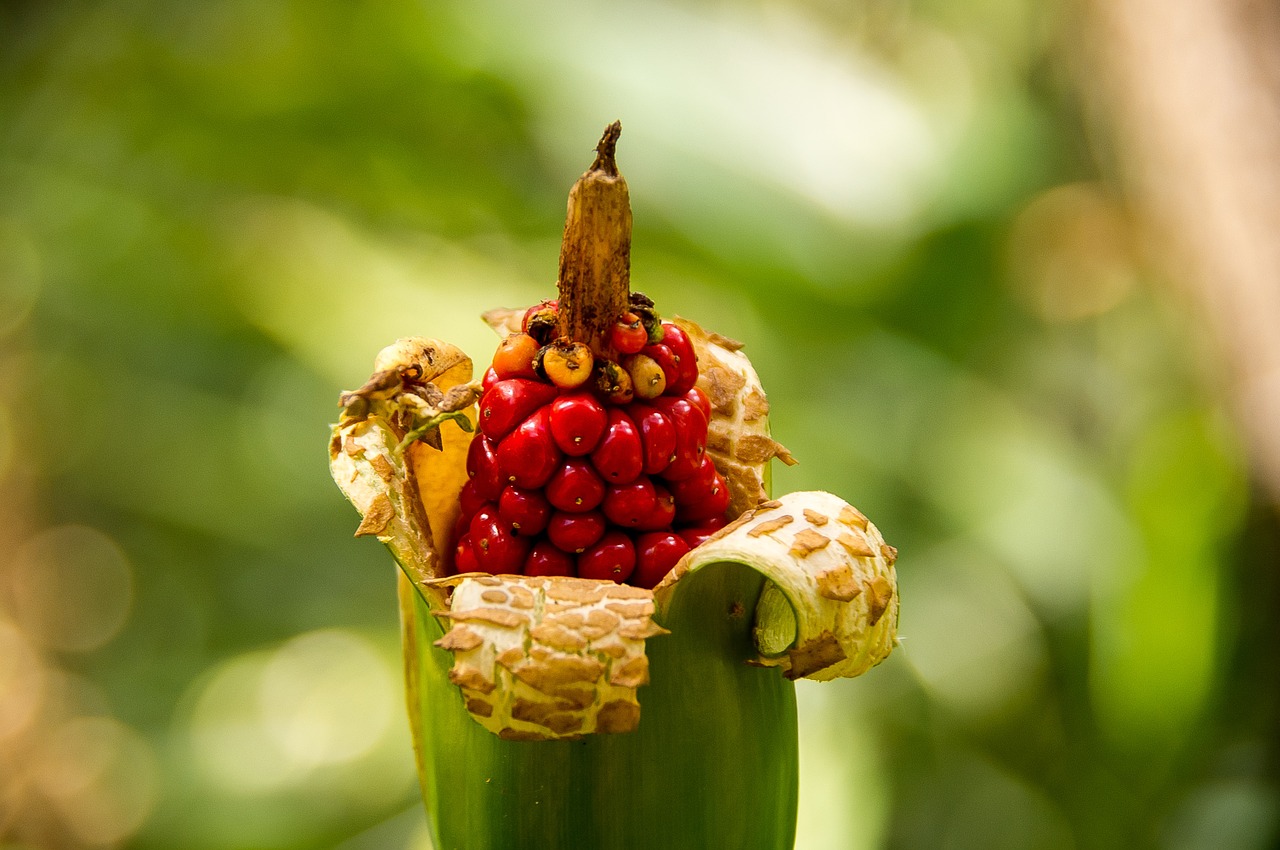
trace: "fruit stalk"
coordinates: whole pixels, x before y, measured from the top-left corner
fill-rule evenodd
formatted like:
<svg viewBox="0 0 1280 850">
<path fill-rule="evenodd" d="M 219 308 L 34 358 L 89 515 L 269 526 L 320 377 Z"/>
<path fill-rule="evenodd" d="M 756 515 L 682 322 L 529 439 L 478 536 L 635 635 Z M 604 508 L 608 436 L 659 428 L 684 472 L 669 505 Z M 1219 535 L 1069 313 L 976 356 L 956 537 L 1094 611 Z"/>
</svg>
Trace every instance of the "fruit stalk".
<svg viewBox="0 0 1280 850">
<path fill-rule="evenodd" d="M 559 296 L 560 336 L 589 345 L 595 356 L 614 357 L 608 338 L 608 330 L 628 309 L 632 220 L 627 183 L 618 170 L 615 157 L 621 126 L 616 120 L 605 131 L 597 147 L 596 160 L 570 191 L 559 263 Z"/>
</svg>

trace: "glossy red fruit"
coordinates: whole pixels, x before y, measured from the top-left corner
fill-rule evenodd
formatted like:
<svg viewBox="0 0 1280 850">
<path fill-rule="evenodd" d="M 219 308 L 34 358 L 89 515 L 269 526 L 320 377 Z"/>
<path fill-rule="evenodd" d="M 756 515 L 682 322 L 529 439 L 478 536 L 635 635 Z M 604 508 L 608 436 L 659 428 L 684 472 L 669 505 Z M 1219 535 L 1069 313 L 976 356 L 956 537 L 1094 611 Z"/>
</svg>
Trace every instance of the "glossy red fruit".
<svg viewBox="0 0 1280 850">
<path fill-rule="evenodd" d="M 594 579 L 608 579 L 618 582 L 625 582 L 634 571 L 636 560 L 634 545 L 629 537 L 623 532 L 615 530 L 605 533 L 601 539 L 578 556 L 577 563 L 578 577 Z"/>
<path fill-rule="evenodd" d="M 480 499 L 494 501 L 500 496 L 504 485 L 500 474 L 496 448 L 493 442 L 484 434 L 474 436 L 470 444 L 466 464 L 467 473 L 475 487 L 475 491 Z"/>
<path fill-rule="evenodd" d="M 643 470 L 643 449 L 638 429 L 622 409 L 612 408 L 608 412 L 608 423 L 605 434 L 591 456 L 591 462 L 607 484 L 623 484 L 635 480 Z"/>
<path fill-rule="evenodd" d="M 535 576 L 573 576 L 577 560 L 571 555 L 560 550 L 548 540 L 541 540 L 534 543 L 526 559 L 524 570 L 524 575 Z"/>
<path fill-rule="evenodd" d="M 545 487 L 546 498 L 553 507 L 559 510 L 571 513 L 583 513 L 599 507 L 605 495 L 606 486 L 587 459 L 567 459 L 553 475 Z"/>
<path fill-rule="evenodd" d="M 524 537 L 531 537 L 539 534 L 545 529 L 551 513 L 551 505 L 541 491 L 524 489 L 510 484 L 503 491 L 498 502 L 498 514 L 510 524 L 516 533 Z"/>
<path fill-rule="evenodd" d="M 463 486 L 459 494 L 460 510 L 460 517 L 466 518 L 468 522 L 487 500 L 479 494 L 476 483 L 472 480 L 468 480 Z"/>
<path fill-rule="evenodd" d="M 453 573 L 461 573 L 480 572 L 480 567 L 473 550 L 472 542 L 469 534 L 464 534 L 459 539 L 455 547 L 453 569 Z"/>
<path fill-rule="evenodd" d="M 549 405 L 538 409 L 497 445 L 497 457 L 500 474 L 504 483 L 512 483 L 527 489 L 542 488 L 560 466 L 563 456 L 551 436 L 549 426 Z"/>
<path fill-rule="evenodd" d="M 524 378 L 513 378 L 499 381 L 481 396 L 479 407 L 479 427 L 482 433 L 496 441 L 501 440 L 536 410 L 552 401 L 557 395 L 557 389 L 552 385 Z"/>
<path fill-rule="evenodd" d="M 685 394 L 685 398 L 691 403 L 702 411 L 704 416 L 709 422 L 711 417 L 712 408 L 710 400 L 707 394 L 700 387 L 694 387 Z"/>
<path fill-rule="evenodd" d="M 621 354 L 634 354 L 640 352 L 648 342 L 649 332 L 643 325 L 639 316 L 629 311 L 609 330 L 609 344 Z"/>
<path fill-rule="evenodd" d="M 636 568 L 630 579 L 631 583 L 644 588 L 651 588 L 657 585 L 675 565 L 690 549 L 688 543 L 680 536 L 672 531 L 645 533 L 635 539 L 636 557 Z"/>
<path fill-rule="evenodd" d="M 600 540 L 606 529 L 606 521 L 602 512 L 596 510 L 585 513 L 570 513 L 558 511 L 553 513 L 546 531 L 548 539 L 560 550 L 567 553 L 579 553 Z"/>
<path fill-rule="evenodd" d="M 676 429 L 667 416 L 654 407 L 637 403 L 627 409 L 639 432 L 642 446 L 643 474 L 654 475 L 662 472 L 674 458 L 676 447 Z"/>
<path fill-rule="evenodd" d="M 678 374 L 675 382 L 669 382 L 666 391 L 668 395 L 682 396 L 694 387 L 698 376 L 697 361 L 693 346 L 686 333 L 676 325 L 669 323 L 663 323 L 664 335 L 662 344 L 667 346 L 676 357 L 678 368 Z"/>
<path fill-rule="evenodd" d="M 657 496 L 654 486 L 648 477 L 643 476 L 627 484 L 610 486 L 605 494 L 602 508 L 607 519 L 615 525 L 627 528 L 635 528 L 651 516 L 657 505 Z"/>
<path fill-rule="evenodd" d="M 700 410 L 684 398 L 663 398 L 655 400 L 655 404 L 672 422 L 676 431 L 677 441 L 674 459 L 662 474 L 664 478 L 674 481 L 689 477 L 695 473 L 701 465 L 705 451 L 707 428 L 707 421 Z"/>
<path fill-rule="evenodd" d="M 722 517 L 715 517 L 677 530 L 678 535 L 693 549 L 700 545 L 726 525 L 727 521 Z"/>
<path fill-rule="evenodd" d="M 718 474 L 716 469 L 710 457 L 704 455 L 702 462 L 696 471 L 688 478 L 668 482 L 668 486 L 678 508 L 682 509 L 700 502 L 710 497 Z M 685 516 L 682 510 L 681 517 Z"/>
<path fill-rule="evenodd" d="M 636 526 L 637 530 L 648 531 L 670 530 L 676 518 L 677 509 L 675 501 L 668 489 L 662 484 L 654 483 L 655 499 L 653 511 Z"/>
<path fill-rule="evenodd" d="M 540 346 L 533 337 L 525 333 L 510 334 L 500 343 L 490 366 L 501 380 L 512 378 L 535 378 L 534 359 L 538 353 Z"/>
<path fill-rule="evenodd" d="M 603 405 L 589 393 L 577 393 L 561 396 L 552 403 L 549 422 L 553 438 L 560 449 L 566 454 L 572 456 L 584 456 L 594 450 L 605 432 L 608 422 L 608 416 Z"/>
<path fill-rule="evenodd" d="M 496 574 L 518 573 L 523 566 L 531 545 L 531 540 L 516 534 L 510 524 L 497 515 L 490 515 L 483 510 L 472 521 L 470 535 L 474 554 L 480 570 Z"/>
<path fill-rule="evenodd" d="M 641 353 L 655 361 L 663 371 L 665 384 L 664 392 L 676 383 L 680 375 L 680 368 L 676 356 L 669 347 L 664 344 L 651 344 L 642 349 Z"/>
<path fill-rule="evenodd" d="M 489 367 L 483 375 L 482 384 L 482 391 L 486 392 L 496 383 L 501 380 L 497 372 L 493 367 Z"/>
<path fill-rule="evenodd" d="M 684 505 L 677 504 L 677 512 L 679 519 L 683 522 L 698 522 L 716 518 L 722 518 L 729 505 L 731 496 L 728 486 L 723 477 L 717 473 L 712 484 L 704 497 L 690 504 Z"/>
</svg>

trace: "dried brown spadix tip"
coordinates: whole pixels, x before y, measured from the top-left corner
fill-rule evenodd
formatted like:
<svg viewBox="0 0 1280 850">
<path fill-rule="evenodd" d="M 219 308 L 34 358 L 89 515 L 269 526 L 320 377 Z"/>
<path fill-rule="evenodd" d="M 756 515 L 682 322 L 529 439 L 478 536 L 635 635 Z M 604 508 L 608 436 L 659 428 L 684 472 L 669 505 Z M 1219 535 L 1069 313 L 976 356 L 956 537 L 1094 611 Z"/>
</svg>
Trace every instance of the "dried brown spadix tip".
<svg viewBox="0 0 1280 850">
<path fill-rule="evenodd" d="M 560 335 L 587 344 L 595 355 L 612 357 L 607 335 L 610 328 L 628 308 L 632 219 L 627 185 L 617 168 L 615 150 L 622 125 L 615 121 L 606 130 L 597 147 L 597 157 L 590 169 L 579 179 L 570 192 L 559 264 L 559 301 Z"/>
</svg>

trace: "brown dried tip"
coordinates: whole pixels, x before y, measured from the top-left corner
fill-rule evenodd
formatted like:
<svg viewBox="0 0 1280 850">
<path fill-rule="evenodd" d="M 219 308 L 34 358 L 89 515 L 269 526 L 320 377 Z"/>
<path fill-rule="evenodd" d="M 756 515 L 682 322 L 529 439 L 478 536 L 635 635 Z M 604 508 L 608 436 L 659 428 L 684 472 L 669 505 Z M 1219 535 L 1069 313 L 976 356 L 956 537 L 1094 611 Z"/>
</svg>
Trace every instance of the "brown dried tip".
<svg viewBox="0 0 1280 850">
<path fill-rule="evenodd" d="M 618 177 L 618 172 L 616 161 L 616 146 L 621 133 L 621 121 L 614 120 L 605 130 L 596 148 L 597 156 L 589 171 L 601 171 L 612 177 Z"/>
</svg>

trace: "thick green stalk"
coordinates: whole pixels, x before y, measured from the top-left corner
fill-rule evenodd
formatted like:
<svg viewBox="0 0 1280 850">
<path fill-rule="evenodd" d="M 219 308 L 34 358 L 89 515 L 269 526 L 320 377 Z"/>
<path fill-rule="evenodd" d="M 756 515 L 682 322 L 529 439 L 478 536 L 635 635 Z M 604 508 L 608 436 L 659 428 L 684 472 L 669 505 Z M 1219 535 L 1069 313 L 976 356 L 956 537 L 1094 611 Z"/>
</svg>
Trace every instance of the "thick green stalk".
<svg viewBox="0 0 1280 850">
<path fill-rule="evenodd" d="M 409 702 L 423 791 L 437 850 L 529 847 L 637 850 L 722 847 L 776 850 L 793 845 L 798 783 L 797 731 L 794 686 L 776 669 L 747 664 L 756 654 L 752 641 L 753 616 L 764 579 L 740 563 L 708 566 L 683 579 L 660 623 L 673 633 L 647 641 L 652 682 L 641 690 L 643 709 L 637 730 L 620 735 L 591 735 L 577 741 L 506 742 L 477 724 L 466 712 L 459 689 L 449 682 L 450 654 L 432 645 L 444 632 L 414 585 L 401 577 L 400 588 Z"/>
</svg>

